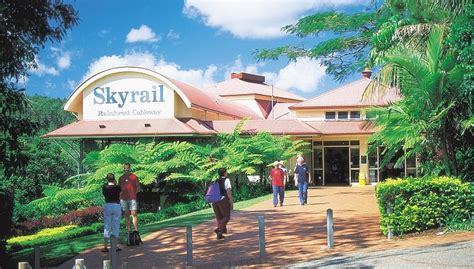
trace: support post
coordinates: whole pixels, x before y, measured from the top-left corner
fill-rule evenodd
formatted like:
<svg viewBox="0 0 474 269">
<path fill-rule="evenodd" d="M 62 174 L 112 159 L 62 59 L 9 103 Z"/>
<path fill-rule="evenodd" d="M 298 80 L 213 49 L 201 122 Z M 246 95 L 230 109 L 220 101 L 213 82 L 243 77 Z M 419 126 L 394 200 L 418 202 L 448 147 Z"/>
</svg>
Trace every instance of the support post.
<svg viewBox="0 0 474 269">
<path fill-rule="evenodd" d="M 111 266 L 111 261 L 109 260 L 104 260 L 103 263 L 103 269 L 109 269 L 113 268 Z"/>
<path fill-rule="evenodd" d="M 393 238 L 393 233 L 392 228 L 389 223 L 388 225 L 387 223 L 387 238 L 388 240 L 392 240 Z M 392 210 L 391 207 L 388 207 L 386 211 L 387 211 L 387 215 L 388 215 L 392 214 Z"/>
<path fill-rule="evenodd" d="M 40 269 L 40 246 L 35 246 L 34 249 L 34 268 L 36 269 Z"/>
<path fill-rule="evenodd" d="M 19 262 L 18 265 L 18 269 L 31 269 L 31 267 L 28 262 Z"/>
<path fill-rule="evenodd" d="M 85 260 L 83 259 L 75 259 L 75 264 L 73 268 L 76 269 L 85 269 Z"/>
<path fill-rule="evenodd" d="M 79 163 L 79 174 L 85 173 L 84 172 L 84 167 L 83 162 L 85 154 L 85 143 L 84 139 L 80 139 L 80 146 Z"/>
<path fill-rule="evenodd" d="M 266 253 L 265 246 L 265 225 L 264 216 L 258 216 L 259 234 L 259 254 L 260 258 L 261 258 L 265 257 Z"/>
<path fill-rule="evenodd" d="M 192 266 L 193 262 L 193 254 L 192 235 L 192 227 L 193 226 L 189 225 L 187 226 L 186 227 L 186 236 L 187 254 L 187 266 Z"/>
<path fill-rule="evenodd" d="M 327 244 L 328 248 L 330 248 L 334 247 L 334 231 L 333 214 L 333 210 L 331 209 L 327 209 Z"/>
<path fill-rule="evenodd" d="M 111 268 L 114 269 L 118 269 L 117 260 L 117 240 L 118 240 L 115 236 L 111 236 L 110 238 L 111 250 L 110 254 L 111 256 Z"/>
</svg>

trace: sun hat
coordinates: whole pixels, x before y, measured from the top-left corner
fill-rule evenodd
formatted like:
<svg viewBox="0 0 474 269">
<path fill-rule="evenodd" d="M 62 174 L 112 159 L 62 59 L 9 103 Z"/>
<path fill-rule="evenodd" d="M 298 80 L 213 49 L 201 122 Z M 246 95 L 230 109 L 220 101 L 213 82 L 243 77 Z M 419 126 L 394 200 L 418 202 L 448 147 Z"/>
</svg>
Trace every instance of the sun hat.
<svg viewBox="0 0 474 269">
<path fill-rule="evenodd" d="M 273 166 L 278 166 L 280 163 L 281 162 L 275 161 L 273 164 Z"/>
</svg>

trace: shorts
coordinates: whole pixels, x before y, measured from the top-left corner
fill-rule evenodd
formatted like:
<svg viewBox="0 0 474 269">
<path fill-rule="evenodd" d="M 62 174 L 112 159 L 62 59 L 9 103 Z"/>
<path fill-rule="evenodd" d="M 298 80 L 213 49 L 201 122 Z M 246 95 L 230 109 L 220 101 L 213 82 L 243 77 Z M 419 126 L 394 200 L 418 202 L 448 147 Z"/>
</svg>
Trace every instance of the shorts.
<svg viewBox="0 0 474 269">
<path fill-rule="evenodd" d="M 137 208 L 137 200 L 135 199 L 131 199 L 133 200 L 120 200 L 120 203 L 123 211 L 128 211 L 135 210 L 136 212 Z"/>
</svg>

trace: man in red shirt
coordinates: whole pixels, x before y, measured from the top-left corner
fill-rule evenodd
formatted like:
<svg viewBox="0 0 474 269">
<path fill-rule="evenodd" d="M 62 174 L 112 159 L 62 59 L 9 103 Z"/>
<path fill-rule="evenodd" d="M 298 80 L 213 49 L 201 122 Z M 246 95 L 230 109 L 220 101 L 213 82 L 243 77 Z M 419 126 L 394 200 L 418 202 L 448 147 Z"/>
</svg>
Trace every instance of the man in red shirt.
<svg viewBox="0 0 474 269">
<path fill-rule="evenodd" d="M 129 163 L 124 163 L 124 174 L 120 177 L 119 182 L 121 189 L 120 197 L 120 201 L 125 218 L 128 231 L 129 232 L 131 231 L 130 218 L 130 214 L 132 215 L 134 230 L 138 231 L 137 203 L 137 193 L 139 189 L 139 182 L 138 178 L 135 174 L 131 173 L 131 167 Z"/>
<path fill-rule="evenodd" d="M 284 199 L 285 179 L 285 173 L 280 167 L 279 169 L 280 162 L 276 161 L 273 163 L 274 167 L 270 172 L 270 176 L 272 179 L 273 201 L 274 207 L 276 207 L 278 203 L 278 197 L 279 195 L 280 206 L 283 206 Z"/>
</svg>

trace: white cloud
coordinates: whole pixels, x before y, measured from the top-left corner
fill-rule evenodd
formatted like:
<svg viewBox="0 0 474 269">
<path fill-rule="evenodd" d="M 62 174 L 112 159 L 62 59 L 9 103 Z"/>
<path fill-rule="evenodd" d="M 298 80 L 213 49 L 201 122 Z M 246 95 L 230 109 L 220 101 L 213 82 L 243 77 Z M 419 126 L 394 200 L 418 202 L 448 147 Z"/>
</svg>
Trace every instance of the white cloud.
<svg viewBox="0 0 474 269">
<path fill-rule="evenodd" d="M 280 37 L 286 34 L 280 30 L 283 26 L 295 23 L 298 19 L 307 14 L 321 8 L 352 5 L 358 5 L 370 3 L 368 0 L 267 0 L 242 0 L 238 1 L 218 0 L 211 1 L 205 0 L 186 0 L 183 11 L 186 16 L 196 19 L 201 19 L 206 26 L 217 28 L 225 32 L 230 32 L 235 36 L 241 38 L 250 38 L 259 39 Z"/>
<path fill-rule="evenodd" d="M 132 28 L 128 34 L 127 33 L 126 42 L 129 43 L 142 42 L 151 43 L 159 41 L 160 37 L 155 34 L 151 28 L 145 25 L 141 25 L 140 28 L 136 29 L 137 28 Z"/>
<path fill-rule="evenodd" d="M 54 57 L 56 58 L 56 63 L 59 69 L 66 69 L 70 67 L 71 63 L 71 52 L 67 51 L 62 50 L 64 49 L 53 47 L 49 48 L 51 49 L 53 56 Z"/>
<path fill-rule="evenodd" d="M 176 40 L 180 38 L 180 37 L 179 33 L 178 33 L 172 29 L 171 28 L 167 34 L 167 38 L 171 40 Z"/>
<path fill-rule="evenodd" d="M 306 93 L 315 91 L 326 74 L 325 71 L 325 67 L 320 65 L 318 61 L 307 58 L 300 58 L 295 62 L 291 62 L 277 72 L 273 72 L 263 71 L 265 64 L 261 63 L 244 65 L 239 55 L 232 65 L 225 68 L 224 73 L 224 79 L 228 79 L 231 72 L 243 72 L 262 75 L 265 76 L 265 80 L 267 84 L 273 84 L 277 87 L 286 90 L 298 91 Z"/>
<path fill-rule="evenodd" d="M 275 86 L 284 89 L 295 89 L 304 92 L 310 92 L 315 91 L 317 86 L 318 86 L 325 75 L 325 67 L 320 65 L 319 61 L 307 58 L 300 58 L 296 62 L 292 62 L 279 71 L 275 79 Z"/>
<path fill-rule="evenodd" d="M 107 29 L 103 29 L 99 31 L 97 35 L 101 38 L 103 38 L 111 32 Z"/>
<path fill-rule="evenodd" d="M 69 89 L 71 92 L 74 91 L 77 86 L 77 82 L 74 80 L 72 80 L 68 79 L 67 81 L 67 85 L 69 88 Z"/>
<path fill-rule="evenodd" d="M 205 87 L 216 83 L 214 79 L 216 73 L 219 68 L 215 65 L 210 65 L 205 68 L 207 69 L 184 69 L 179 65 L 172 62 L 168 62 L 162 58 L 159 59 L 149 52 L 133 52 L 120 55 L 103 56 L 90 64 L 88 71 L 83 78 L 83 80 L 101 71 L 115 67 L 124 66 L 136 66 L 150 69 L 162 74 L 197 87 Z"/>
<path fill-rule="evenodd" d="M 71 58 L 70 53 L 66 53 L 68 52 L 64 53 L 57 58 L 57 64 L 60 69 L 66 69 L 70 67 L 71 63 Z"/>
<path fill-rule="evenodd" d="M 35 61 L 37 63 L 37 67 L 35 69 L 31 69 L 30 71 L 31 73 L 41 77 L 41 76 L 46 75 L 51 75 L 55 76 L 59 75 L 59 74 L 58 70 L 54 67 L 51 67 L 44 64 L 40 62 L 38 58 L 36 58 Z"/>
</svg>

